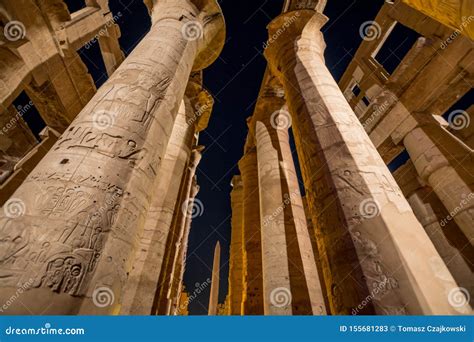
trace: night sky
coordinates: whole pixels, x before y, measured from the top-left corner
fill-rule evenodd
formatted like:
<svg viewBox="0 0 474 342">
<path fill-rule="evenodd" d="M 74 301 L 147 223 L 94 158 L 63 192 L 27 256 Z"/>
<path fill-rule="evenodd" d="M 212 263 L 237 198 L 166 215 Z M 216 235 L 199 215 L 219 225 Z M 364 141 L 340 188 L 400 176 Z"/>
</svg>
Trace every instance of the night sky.
<svg viewBox="0 0 474 342">
<path fill-rule="evenodd" d="M 197 197 L 204 205 L 202 216 L 195 218 L 192 225 L 185 277 L 184 281 L 188 292 L 192 293 L 196 286 L 205 282 L 211 275 L 214 246 L 219 240 L 222 248 L 221 270 L 220 303 L 224 302 L 227 291 L 228 264 L 231 229 L 230 184 L 232 177 L 238 173 L 237 162 L 242 156 L 244 143 L 247 132 L 246 119 L 252 114 L 266 65 L 262 49 L 267 37 L 266 25 L 275 17 L 280 15 L 284 0 L 220 0 L 227 26 L 227 43 L 219 59 L 204 72 L 204 85 L 211 93 L 215 100 L 214 110 L 207 130 L 201 133 L 200 144 L 206 146 L 197 174 L 200 190 Z M 323 29 L 327 45 L 326 62 L 335 79 L 339 80 L 363 39 L 359 36 L 359 27 L 363 22 L 374 19 L 385 0 L 329 0 L 325 12 L 330 20 Z M 110 0 L 110 7 L 114 15 L 122 13 L 118 22 L 122 33 L 120 45 L 127 56 L 150 28 L 150 19 L 142 0 Z M 416 33 L 402 28 L 392 36 L 394 48 L 381 51 L 384 66 L 389 70 L 397 65 L 416 38 Z M 91 48 L 79 50 L 81 58 L 87 66 L 98 87 L 108 79 L 97 42 Z M 207 314 L 210 286 L 189 305 L 191 314 Z M 25 119 L 36 134 L 45 124 L 33 109 L 25 115 Z M 76 0 L 65 0 L 71 13 L 85 6 L 84 1 Z M 465 109 L 472 101 L 472 92 L 456 105 L 456 109 Z M 407 157 L 405 153 L 390 166 L 392 170 L 405 161 Z M 23 93 L 15 102 L 16 106 L 25 104 L 28 100 Z"/>
</svg>

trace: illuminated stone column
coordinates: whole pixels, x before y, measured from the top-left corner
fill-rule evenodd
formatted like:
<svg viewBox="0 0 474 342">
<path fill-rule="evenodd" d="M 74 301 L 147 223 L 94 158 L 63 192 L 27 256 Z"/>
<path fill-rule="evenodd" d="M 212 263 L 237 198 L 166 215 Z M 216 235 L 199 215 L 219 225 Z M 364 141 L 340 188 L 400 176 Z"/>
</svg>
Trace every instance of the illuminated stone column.
<svg viewBox="0 0 474 342">
<path fill-rule="evenodd" d="M 281 90 L 268 84 L 257 102 L 251 135 L 254 129 L 257 152 L 261 225 L 265 315 L 318 314 L 325 314 L 324 302 L 313 252 L 307 227 L 305 215 L 289 141 L 289 134 L 288 130 L 291 122 L 290 114 L 283 109 L 284 101 Z"/>
<path fill-rule="evenodd" d="M 81 112 L 51 150 L 14 194 L 23 215 L 11 215 L 8 208 L 0 213 L 0 238 L 3 242 L 0 248 L 0 302 L 4 302 L 17 291 L 17 287 L 30 283 L 30 288 L 8 310 L 9 314 L 70 314 L 119 313 L 125 284 L 133 263 L 133 252 L 139 244 L 138 237 L 144 223 L 158 169 L 166 148 L 191 70 L 206 67 L 211 61 L 208 50 L 215 59 L 215 53 L 221 49 L 225 32 L 223 19 L 216 1 L 191 1 L 159 0 L 153 10 L 153 24 L 150 31 Z M 204 34 L 193 37 L 186 28 L 193 25 L 204 28 Z M 108 305 L 98 302 L 106 292 L 110 300 Z"/>
<path fill-rule="evenodd" d="M 288 106 L 293 119 L 293 125 L 312 221 L 315 226 L 323 268 L 332 314 L 350 314 L 357 309 L 359 314 L 454 314 L 459 313 L 449 304 L 448 295 L 457 285 L 452 277 L 437 278 L 429 262 L 430 258 L 439 256 L 437 252 L 356 116 L 348 104 L 325 64 L 323 55 L 325 44 L 320 28 L 327 22 L 326 16 L 311 10 L 300 10 L 286 13 L 273 20 L 268 27 L 270 40 L 265 53 L 273 72 L 279 77 L 285 88 Z M 367 305 L 361 305 L 370 294 L 372 299 Z M 444 271 L 449 272 L 444 265 Z"/>
<path fill-rule="evenodd" d="M 190 160 L 188 164 L 186 173 L 181 182 L 179 198 L 175 205 L 173 214 L 172 225 L 166 237 L 166 243 L 164 253 L 161 264 L 161 269 L 159 273 L 159 280 L 153 304 L 152 312 L 162 316 L 170 313 L 170 289 L 172 285 L 178 260 L 179 247 L 184 235 L 187 224 L 191 218 L 195 209 L 194 202 L 194 198 L 199 188 L 195 183 L 195 176 L 196 170 L 202 157 L 203 146 L 198 146 L 193 149 Z"/>
<path fill-rule="evenodd" d="M 194 175 L 192 182 L 192 186 L 187 203 L 190 209 L 187 210 L 187 213 L 183 232 L 180 239 L 172 273 L 172 277 L 170 283 L 170 288 L 168 292 L 169 304 L 168 315 L 176 315 L 178 312 L 178 304 L 183 286 L 183 280 L 186 263 L 186 259 L 188 248 L 189 235 L 191 230 L 192 220 L 194 211 L 198 216 L 200 213 L 199 209 L 199 204 L 195 204 L 196 198 L 200 188 L 198 184 L 196 175 Z"/>
<path fill-rule="evenodd" d="M 242 310 L 243 315 L 264 315 L 263 290 L 262 255 L 261 239 L 258 179 L 257 158 L 255 147 L 249 147 L 242 159 L 239 162 L 239 167 L 241 174 L 243 186 L 243 237 L 244 259 L 244 276 L 243 287 Z"/>
<path fill-rule="evenodd" d="M 231 226 L 232 226 L 231 233 L 230 259 L 229 280 L 229 295 L 230 315 L 241 315 L 242 313 L 243 272 L 244 267 L 242 234 L 243 226 L 243 219 L 242 215 L 243 207 L 243 193 L 242 180 L 240 176 L 234 176 L 232 180 L 232 185 L 233 189 L 231 193 L 232 219 Z"/>
<path fill-rule="evenodd" d="M 412 162 L 410 161 L 395 171 L 394 176 L 408 200 L 417 218 L 423 226 L 438 252 L 441 258 L 435 257 L 429 262 L 435 265 L 445 264 L 460 287 L 465 288 L 469 294 L 474 293 L 474 273 L 465 258 L 474 255 L 474 248 L 467 240 L 454 221 L 448 221 L 449 215 L 444 207 L 431 188 L 422 185 L 420 181 L 416 170 Z M 440 277 L 444 277 L 443 273 L 435 271 Z M 473 300 L 471 295 L 471 306 Z"/>
<path fill-rule="evenodd" d="M 470 242 L 474 245 L 474 177 L 472 173 L 474 166 L 474 153 L 470 148 L 443 128 L 435 120 L 423 120 L 403 138 L 403 142 L 420 177 L 431 187 Z M 428 119 L 430 114 L 425 114 Z"/>
<path fill-rule="evenodd" d="M 159 285 L 158 281 L 168 239 L 169 234 L 175 214 L 175 208 L 180 209 L 178 202 L 182 182 L 191 154 L 194 131 L 194 125 L 189 125 L 188 121 L 192 114 L 191 103 L 186 98 L 181 104 L 165 154 L 158 170 L 152 201 L 148 210 L 143 230 L 140 237 L 140 246 L 135 253 L 132 269 L 128 278 L 120 314 L 136 314 L 147 315 L 151 313 L 156 290 Z"/>
</svg>

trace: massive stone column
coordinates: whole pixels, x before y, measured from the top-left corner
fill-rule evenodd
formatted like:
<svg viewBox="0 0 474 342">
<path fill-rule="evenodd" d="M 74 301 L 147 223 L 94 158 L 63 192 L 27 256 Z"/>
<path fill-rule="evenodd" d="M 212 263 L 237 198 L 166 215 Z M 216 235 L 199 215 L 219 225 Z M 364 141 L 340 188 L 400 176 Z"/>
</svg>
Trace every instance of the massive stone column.
<svg viewBox="0 0 474 342">
<path fill-rule="evenodd" d="M 200 214 L 199 210 L 197 210 L 199 204 L 195 204 L 196 198 L 200 188 L 198 184 L 196 175 L 194 175 L 192 182 L 192 186 L 187 203 L 188 207 L 192 209 L 186 209 L 187 213 L 183 231 L 178 245 L 177 246 L 177 251 L 172 271 L 172 279 L 171 277 L 168 293 L 168 306 L 167 315 L 176 315 L 178 310 L 178 305 L 179 297 L 182 291 L 184 273 L 185 269 L 189 238 L 193 217 L 193 213 Z"/>
<path fill-rule="evenodd" d="M 218 305 L 219 307 L 218 300 L 219 293 L 220 273 L 220 256 L 221 252 L 220 247 L 220 242 L 218 241 L 215 247 L 213 261 L 212 276 L 210 294 L 208 313 L 210 315 L 217 315 L 218 311 Z"/>
<path fill-rule="evenodd" d="M 358 313 L 399 314 L 454 314 L 459 313 L 449 304 L 448 296 L 457 286 L 452 277 L 438 278 L 429 262 L 431 258 L 439 256 L 437 252 L 363 128 L 341 92 L 325 64 L 323 55 L 325 44 L 320 28 L 327 22 L 326 16 L 312 10 L 299 10 L 283 14 L 269 24 L 270 41 L 265 53 L 273 71 L 281 80 L 285 88 L 289 109 L 292 115 L 294 132 L 313 223 L 316 227 L 326 285 L 333 314 L 351 314 L 356 308 Z M 369 296 L 374 299 L 366 305 L 361 304 Z M 448 271 L 443 264 L 443 271 Z"/>
<path fill-rule="evenodd" d="M 287 247 L 288 243 L 286 239 L 284 207 L 283 200 L 282 178 L 280 172 L 279 149 L 273 146 L 279 144 L 277 131 L 271 126 L 270 115 L 281 108 L 283 104 L 282 100 L 275 97 L 274 101 L 266 98 L 267 105 L 270 113 L 265 121 L 256 120 L 255 135 L 257 154 L 260 209 L 262 252 L 262 264 L 263 276 L 264 310 L 265 315 L 292 315 L 292 291 L 290 280 L 289 264 Z"/>
<path fill-rule="evenodd" d="M 404 144 L 419 175 L 435 192 L 450 214 L 450 219 L 454 219 L 469 241 L 474 245 L 474 177 L 472 173 L 474 166 L 474 151 L 440 126 L 437 121 L 431 119 L 427 112 L 425 115 L 413 115 L 418 120 L 414 128 L 403 139 Z"/>
<path fill-rule="evenodd" d="M 121 314 L 141 314 L 146 315 L 152 312 L 153 301 L 157 287 L 169 232 L 171 227 L 176 208 L 180 210 L 178 203 L 181 184 L 185 175 L 186 167 L 190 159 L 194 134 L 194 125 L 189 125 L 188 122 L 193 113 L 190 102 L 185 98 L 181 104 L 165 154 L 158 170 L 152 201 L 148 210 L 143 230 L 140 239 L 140 248 L 136 250 L 135 259 L 126 286 L 124 298 L 121 309 Z"/>
<path fill-rule="evenodd" d="M 131 54 L 90 101 L 47 155 L 13 196 L 19 202 L 22 216 L 5 209 L 0 218 L 0 238 L 3 242 L 0 254 L 0 301 L 5 301 L 15 293 L 18 286 L 29 284 L 30 289 L 23 294 L 21 304 L 18 300 L 7 310 L 11 314 L 34 314 L 115 313 L 119 311 L 124 286 L 133 261 L 133 251 L 138 245 L 137 236 L 142 227 L 151 198 L 151 190 L 177 114 L 191 70 L 207 66 L 213 59 L 205 55 L 208 47 L 214 56 L 221 49 L 224 33 L 222 16 L 216 2 L 160 0 L 154 4 L 152 28 Z M 106 292 L 110 299 L 108 305 L 98 302 Z M 200 28 L 196 36 L 190 28 Z"/>
<path fill-rule="evenodd" d="M 244 268 L 243 249 L 244 248 L 242 239 L 243 235 L 243 193 L 242 180 L 240 176 L 234 176 L 232 180 L 231 205 L 232 206 L 231 239 L 229 267 L 229 297 L 230 315 L 242 315 L 243 275 Z"/>
<path fill-rule="evenodd" d="M 455 222 L 446 220 L 449 215 L 431 188 L 422 185 L 420 181 L 416 170 L 412 162 L 408 161 L 405 165 L 401 166 L 394 174 L 394 176 L 408 200 L 417 218 L 423 226 L 438 252 L 441 258 L 433 258 L 430 262 L 435 265 L 445 264 L 459 285 L 466 290 L 470 294 L 474 293 L 474 265 L 469 266 L 469 263 L 473 261 L 474 249 L 457 226 Z M 471 295 L 471 306 L 474 299 Z M 444 276 L 441 272 L 439 276 Z"/>
<path fill-rule="evenodd" d="M 239 167 L 241 174 L 243 186 L 243 233 L 244 265 L 242 311 L 243 315 L 264 315 L 263 293 L 262 254 L 261 242 L 260 215 L 259 201 L 258 178 L 257 159 L 255 147 L 248 146 L 243 157 L 239 162 Z"/>
<path fill-rule="evenodd" d="M 173 281 L 174 271 L 176 267 L 177 257 L 179 250 L 179 244 L 183 237 L 187 223 L 194 213 L 195 209 L 194 202 L 194 198 L 197 193 L 198 189 L 195 185 L 195 173 L 201 159 L 202 155 L 203 146 L 198 146 L 194 148 L 188 165 L 186 174 L 181 183 L 179 198 L 175 205 L 173 216 L 172 225 L 167 233 L 165 249 L 161 262 L 161 269 L 159 273 L 159 279 L 157 285 L 156 294 L 154 295 L 152 312 L 161 315 L 168 314 L 170 309 L 169 302 L 169 291 Z"/>
<path fill-rule="evenodd" d="M 213 104 L 212 98 L 202 87 L 202 81 L 201 72 L 192 74 L 188 83 L 185 96 L 177 116 L 164 158 L 159 169 L 151 206 L 148 210 L 146 220 L 140 241 L 140 248 L 136 251 L 135 261 L 127 283 L 127 289 L 121 313 L 147 314 L 151 313 L 157 287 L 161 285 L 159 279 L 163 264 L 169 235 L 175 219 L 179 216 L 184 204 L 192 202 L 188 197 L 180 199 L 181 186 L 186 174 L 186 167 L 190 159 L 195 134 L 207 127 L 202 122 L 204 118 L 210 116 Z M 196 166 L 201 154 L 196 154 L 194 160 L 191 164 Z M 193 170 L 190 180 L 195 175 Z"/>
<path fill-rule="evenodd" d="M 306 220 L 290 146 L 288 130 L 291 122 L 290 114 L 284 109 L 283 91 L 280 86 L 271 85 L 269 81 L 262 92 L 257 104 L 250 133 L 255 135 L 257 152 L 261 226 L 263 276 L 265 315 L 318 314 L 326 313 L 317 269 L 306 224 Z"/>
</svg>

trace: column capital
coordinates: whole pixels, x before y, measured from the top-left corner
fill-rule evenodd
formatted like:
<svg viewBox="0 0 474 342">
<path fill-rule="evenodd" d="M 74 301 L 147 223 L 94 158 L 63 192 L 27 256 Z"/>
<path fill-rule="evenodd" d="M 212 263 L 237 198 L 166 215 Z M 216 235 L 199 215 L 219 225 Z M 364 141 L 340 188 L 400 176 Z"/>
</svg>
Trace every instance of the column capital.
<svg viewBox="0 0 474 342">
<path fill-rule="evenodd" d="M 312 50 L 323 59 L 323 55 L 325 48 L 325 44 L 323 36 L 320 30 L 329 19 L 323 14 L 309 9 L 291 11 L 283 14 L 273 20 L 267 27 L 269 34 L 269 38 L 264 53 L 274 74 L 278 75 L 284 68 L 293 66 L 295 62 L 295 56 L 299 51 Z"/>
<path fill-rule="evenodd" d="M 214 100 L 210 92 L 203 88 L 202 83 L 202 79 L 198 80 L 194 78 L 190 78 L 186 90 L 186 97 L 189 99 L 192 109 L 191 117 L 188 120 L 188 124 L 194 124 L 196 133 L 200 132 L 207 128 L 213 108 L 214 104 Z"/>
<path fill-rule="evenodd" d="M 234 175 L 231 181 L 231 185 L 233 189 L 233 191 L 242 189 L 243 184 L 242 183 L 242 177 L 239 175 Z"/>
<path fill-rule="evenodd" d="M 248 170 L 251 170 L 256 169 L 256 156 L 257 158 L 256 151 L 256 147 L 250 147 L 245 153 L 238 163 L 238 166 L 241 172 L 242 178 L 245 178 L 246 175 Z"/>
<path fill-rule="evenodd" d="M 161 20 L 176 20 L 184 22 L 182 33 L 183 37 L 189 41 L 196 41 L 198 45 L 198 52 L 194 63 L 193 70 L 196 71 L 204 69 L 210 65 L 217 59 L 221 52 L 225 43 L 226 29 L 225 22 L 221 8 L 216 0 L 144 0 L 147 6 L 152 19 L 152 25 Z"/>
</svg>

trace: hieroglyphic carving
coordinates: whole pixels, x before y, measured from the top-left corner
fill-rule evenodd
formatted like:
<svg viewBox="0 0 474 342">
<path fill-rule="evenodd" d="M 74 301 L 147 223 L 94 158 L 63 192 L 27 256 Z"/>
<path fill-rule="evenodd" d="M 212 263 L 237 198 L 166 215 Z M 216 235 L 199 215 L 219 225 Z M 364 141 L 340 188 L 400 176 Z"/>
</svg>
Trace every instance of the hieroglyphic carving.
<svg viewBox="0 0 474 342">
<path fill-rule="evenodd" d="M 85 279 L 92 274 L 100 257 L 105 244 L 106 234 L 115 221 L 119 207 L 118 203 L 123 194 L 122 190 L 115 186 L 109 188 L 104 195 L 102 208 L 95 202 L 89 204 L 93 194 L 78 186 L 70 187 L 53 187 L 48 188 L 48 192 L 38 194 L 35 199 L 35 204 L 40 214 L 60 221 L 55 227 L 47 227 L 54 232 L 46 237 L 43 227 L 32 225 L 28 216 L 17 219 L 8 219 L 0 224 L 0 230 L 3 248 L 0 257 L 0 263 L 2 267 L 1 282 L 11 286 L 18 286 L 31 277 L 35 280 L 32 287 L 47 287 L 56 292 L 63 292 L 73 295 L 83 295 L 85 290 L 81 287 Z M 64 221 L 60 220 L 67 213 L 75 213 L 74 220 Z"/>
</svg>

